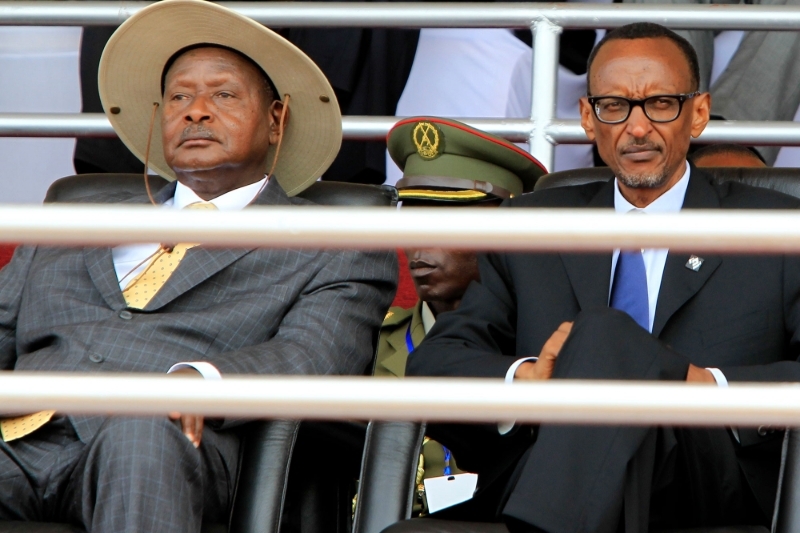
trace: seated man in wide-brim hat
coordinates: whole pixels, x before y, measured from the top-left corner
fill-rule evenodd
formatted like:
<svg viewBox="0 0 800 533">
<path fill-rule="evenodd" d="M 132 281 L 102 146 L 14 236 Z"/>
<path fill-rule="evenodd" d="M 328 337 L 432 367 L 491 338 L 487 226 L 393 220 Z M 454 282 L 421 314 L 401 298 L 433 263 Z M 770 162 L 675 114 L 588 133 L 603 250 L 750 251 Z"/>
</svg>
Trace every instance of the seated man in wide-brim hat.
<svg viewBox="0 0 800 533">
<path fill-rule="evenodd" d="M 0 275 L 0 370 L 27 371 L 185 373 L 213 380 L 231 374 L 360 374 L 372 358 L 374 338 L 395 291 L 396 263 L 391 254 L 336 251 L 207 248 L 199 244 L 145 244 L 78 249 L 23 246 Z M 117 134 L 138 157 L 161 176 L 176 181 L 152 194 L 97 194 L 89 202 L 155 203 L 161 209 L 237 210 L 250 206 L 285 206 L 310 203 L 295 197 L 326 171 L 341 143 L 341 118 L 333 90 L 315 64 L 291 44 L 254 21 L 212 3 L 196 0 L 168 0 L 146 7 L 122 25 L 108 43 L 101 62 L 99 85 L 104 108 Z M 238 468 L 239 440 L 233 429 L 241 420 L 213 420 L 177 413 L 169 417 L 135 418 L 72 415 L 48 411 L 0 420 L 0 520 L 62 521 L 76 524 L 91 532 L 199 532 L 202 522 L 227 522 Z"/>
</svg>

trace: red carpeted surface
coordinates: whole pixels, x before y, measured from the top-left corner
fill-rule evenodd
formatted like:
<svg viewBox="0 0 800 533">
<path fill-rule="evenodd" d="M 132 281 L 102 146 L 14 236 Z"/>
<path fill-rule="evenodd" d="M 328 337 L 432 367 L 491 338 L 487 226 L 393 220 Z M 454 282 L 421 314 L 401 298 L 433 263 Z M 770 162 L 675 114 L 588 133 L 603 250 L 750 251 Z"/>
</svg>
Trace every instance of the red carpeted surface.
<svg viewBox="0 0 800 533">
<path fill-rule="evenodd" d="M 398 255 L 399 275 L 397 292 L 394 300 L 391 306 L 397 306 L 408 309 L 414 306 L 418 299 L 408 266 L 408 260 L 403 250 L 399 249 L 397 251 Z"/>
<path fill-rule="evenodd" d="M 5 244 L 0 244 L 0 269 L 4 266 L 10 261 L 14 251 L 17 245 Z"/>
</svg>

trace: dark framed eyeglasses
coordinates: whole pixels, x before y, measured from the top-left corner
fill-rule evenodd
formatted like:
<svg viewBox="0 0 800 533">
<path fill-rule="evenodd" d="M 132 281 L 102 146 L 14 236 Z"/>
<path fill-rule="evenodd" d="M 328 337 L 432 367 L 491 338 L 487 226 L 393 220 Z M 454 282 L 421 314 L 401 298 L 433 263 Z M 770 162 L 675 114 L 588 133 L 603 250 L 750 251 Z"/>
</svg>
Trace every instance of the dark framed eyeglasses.
<svg viewBox="0 0 800 533">
<path fill-rule="evenodd" d="M 588 101 L 592 107 L 597 118 L 602 122 L 608 124 L 616 124 L 624 122 L 628 119 L 633 107 L 641 107 L 646 115 L 652 122 L 665 123 L 676 120 L 680 114 L 685 101 L 702 93 L 697 91 L 689 94 L 674 94 L 654 95 L 644 99 L 635 100 L 617 96 L 598 96 L 588 97 Z"/>
</svg>

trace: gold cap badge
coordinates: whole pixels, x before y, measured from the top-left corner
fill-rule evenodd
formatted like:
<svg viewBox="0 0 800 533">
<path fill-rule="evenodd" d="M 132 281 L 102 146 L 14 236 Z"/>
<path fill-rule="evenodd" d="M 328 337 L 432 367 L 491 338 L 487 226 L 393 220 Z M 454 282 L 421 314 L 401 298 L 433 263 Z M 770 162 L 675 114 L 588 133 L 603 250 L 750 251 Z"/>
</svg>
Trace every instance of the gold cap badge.
<svg viewBox="0 0 800 533">
<path fill-rule="evenodd" d="M 418 153 L 424 159 L 430 160 L 440 156 L 440 145 L 443 141 L 443 136 L 440 130 L 435 124 L 428 122 L 419 122 L 412 131 L 412 138 Z"/>
</svg>

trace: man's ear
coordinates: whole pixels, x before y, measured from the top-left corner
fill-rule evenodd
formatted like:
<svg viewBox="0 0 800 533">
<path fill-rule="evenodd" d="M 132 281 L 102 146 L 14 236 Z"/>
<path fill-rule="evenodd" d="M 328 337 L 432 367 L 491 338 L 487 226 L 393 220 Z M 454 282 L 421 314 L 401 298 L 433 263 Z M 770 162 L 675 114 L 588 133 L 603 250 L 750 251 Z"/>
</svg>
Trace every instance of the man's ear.
<svg viewBox="0 0 800 533">
<path fill-rule="evenodd" d="M 588 102 L 588 98 L 584 96 L 580 98 L 579 103 L 581 120 L 581 124 L 586 134 L 587 138 L 591 141 L 595 141 L 594 118 L 595 118 L 593 113 L 591 104 Z"/>
<path fill-rule="evenodd" d="M 706 92 L 696 96 L 690 101 L 693 108 L 692 122 L 691 127 L 691 136 L 697 138 L 704 130 L 710 120 L 711 98 L 710 93 Z"/>
<path fill-rule="evenodd" d="M 269 143 L 272 145 L 277 144 L 280 137 L 281 120 L 281 116 L 283 112 L 284 104 L 282 101 L 276 99 L 271 104 L 268 111 L 269 123 Z M 287 107 L 284 117 L 283 124 L 283 129 L 285 130 L 289 120 L 290 111 Z"/>
</svg>

